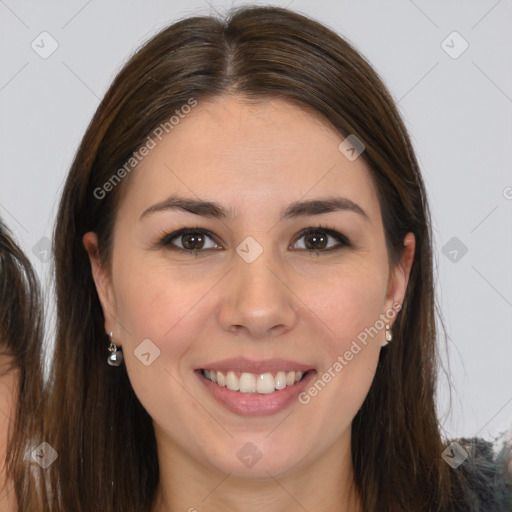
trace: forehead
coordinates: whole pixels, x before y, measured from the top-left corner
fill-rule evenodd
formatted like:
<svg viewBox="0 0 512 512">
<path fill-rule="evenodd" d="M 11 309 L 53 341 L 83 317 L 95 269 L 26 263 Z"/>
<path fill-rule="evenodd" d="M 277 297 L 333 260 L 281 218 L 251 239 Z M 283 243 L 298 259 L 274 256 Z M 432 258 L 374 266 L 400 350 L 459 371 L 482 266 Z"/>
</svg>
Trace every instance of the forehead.
<svg viewBox="0 0 512 512">
<path fill-rule="evenodd" d="M 130 177 L 124 202 L 129 201 L 131 211 L 146 208 L 149 203 L 164 199 L 168 195 L 179 192 L 186 196 L 223 202 L 238 212 L 259 205 L 271 208 L 275 204 L 289 203 L 303 197 L 308 198 L 339 194 L 364 204 L 369 215 L 378 214 L 377 198 L 370 170 L 361 157 L 351 162 L 338 148 L 344 137 L 318 114 L 283 100 L 251 100 L 230 96 L 225 96 L 198 102 L 192 111 L 182 117 L 169 134 L 165 135 L 139 164 Z"/>
</svg>

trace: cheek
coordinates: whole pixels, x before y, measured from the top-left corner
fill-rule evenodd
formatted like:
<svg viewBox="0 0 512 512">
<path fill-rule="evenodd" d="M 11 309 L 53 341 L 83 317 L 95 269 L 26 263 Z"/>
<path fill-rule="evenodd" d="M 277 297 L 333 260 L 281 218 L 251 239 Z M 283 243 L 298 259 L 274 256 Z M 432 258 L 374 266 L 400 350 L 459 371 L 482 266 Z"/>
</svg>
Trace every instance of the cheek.
<svg viewBox="0 0 512 512">
<path fill-rule="evenodd" d="M 133 390 L 144 407 L 153 419 L 162 424 L 173 424 L 172 411 L 180 410 L 181 425 L 189 423 L 197 412 L 193 411 L 196 404 L 184 402 L 183 381 L 179 366 L 187 360 L 187 354 L 191 348 L 190 340 L 194 337 L 194 327 L 201 322 L 196 322 L 194 306 L 204 294 L 205 283 L 183 288 L 181 283 L 146 265 L 138 272 L 131 272 L 127 279 L 119 279 L 115 285 L 117 314 L 123 336 L 121 340 L 125 365 Z M 186 329 L 186 336 L 182 333 Z M 188 403 L 185 408 L 183 402 Z"/>
<path fill-rule="evenodd" d="M 373 380 L 385 331 L 380 315 L 385 313 L 384 307 L 386 292 L 386 271 L 383 266 L 378 272 L 375 267 L 365 266 L 361 264 L 332 275 L 328 293 L 319 286 L 310 289 L 309 299 L 311 307 L 320 320 L 322 336 L 318 338 L 316 344 L 323 355 L 316 379 L 301 398 L 301 403 L 310 408 L 310 417 L 315 417 L 325 430 L 333 435 L 347 428 L 364 401 Z"/>
<path fill-rule="evenodd" d="M 181 352 L 180 339 L 173 334 L 179 329 L 181 321 L 194 315 L 194 304 L 198 302 L 206 287 L 206 282 L 197 282 L 192 286 L 184 286 L 180 280 L 166 274 L 160 269 L 152 269 L 149 265 L 139 266 L 140 270 L 123 276 L 119 275 L 115 281 L 117 317 L 124 335 L 122 342 L 124 346 L 128 344 L 132 350 L 145 339 L 151 339 L 161 350 L 163 355 L 170 350 L 176 353 Z M 167 347 L 162 346 L 165 339 L 173 339 L 172 345 Z"/>
<path fill-rule="evenodd" d="M 386 297 L 387 281 L 386 269 L 379 265 L 373 265 L 360 263 L 347 266 L 342 271 L 330 273 L 329 278 L 313 286 L 305 287 L 303 293 L 306 303 L 322 322 L 325 328 L 324 348 L 330 353 L 332 359 L 350 349 L 351 343 L 362 333 L 374 326 L 380 314 L 384 313 L 384 306 Z M 377 335 L 382 338 L 384 331 Z"/>
<path fill-rule="evenodd" d="M 183 269 L 181 272 L 172 271 L 164 265 L 146 261 L 135 264 L 126 264 L 126 269 L 138 269 L 125 272 L 120 263 L 114 277 L 117 316 L 122 334 L 121 342 L 127 371 L 133 388 L 143 405 L 157 417 L 162 400 L 171 408 L 179 405 L 179 397 L 183 398 L 180 385 L 190 369 L 190 355 L 197 351 L 198 341 L 204 339 L 205 322 L 211 310 L 203 306 L 207 301 L 208 293 L 220 277 L 209 273 Z M 170 389 L 165 398 L 155 390 Z"/>
</svg>

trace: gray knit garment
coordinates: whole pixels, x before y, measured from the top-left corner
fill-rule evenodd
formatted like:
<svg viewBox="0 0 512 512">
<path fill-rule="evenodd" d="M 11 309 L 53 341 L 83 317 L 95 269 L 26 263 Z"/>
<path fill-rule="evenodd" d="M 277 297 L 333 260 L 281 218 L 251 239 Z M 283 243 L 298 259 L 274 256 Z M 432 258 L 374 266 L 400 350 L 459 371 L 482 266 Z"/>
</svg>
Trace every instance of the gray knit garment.
<svg viewBox="0 0 512 512">
<path fill-rule="evenodd" d="M 460 507 L 455 507 L 456 511 L 473 512 L 512 512 L 512 478 L 508 469 L 511 459 L 510 449 L 504 445 L 496 456 L 491 442 L 478 438 L 461 438 L 456 441 L 462 446 L 469 446 L 471 455 L 454 471 L 461 471 L 465 478 L 469 491 L 465 497 L 465 503 L 460 503 Z"/>
</svg>

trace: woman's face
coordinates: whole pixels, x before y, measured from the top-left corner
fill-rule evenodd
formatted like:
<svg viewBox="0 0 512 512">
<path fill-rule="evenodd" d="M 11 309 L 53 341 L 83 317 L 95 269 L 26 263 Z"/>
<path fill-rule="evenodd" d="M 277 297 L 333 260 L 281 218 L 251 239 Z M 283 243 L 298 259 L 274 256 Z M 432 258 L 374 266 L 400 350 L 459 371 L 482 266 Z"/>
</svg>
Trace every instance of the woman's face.
<svg viewBox="0 0 512 512">
<path fill-rule="evenodd" d="M 126 367 L 135 393 L 153 420 L 160 452 L 182 458 L 199 467 L 255 478 L 282 475 L 330 458 L 335 461 L 349 453 L 350 424 L 369 391 L 385 336 L 384 323 L 393 323 L 393 305 L 402 303 L 414 247 L 413 235 L 406 237 L 403 265 L 390 272 L 379 204 L 371 175 L 363 159 L 338 149 L 343 138 L 322 119 L 282 100 L 253 102 L 233 97 L 202 101 L 155 146 L 128 178 L 114 228 L 111 275 L 100 266 L 93 232 L 84 237 L 105 316 L 106 332 L 113 331 L 115 344 L 122 345 Z M 195 213 L 171 205 L 178 199 L 216 203 L 214 208 L 203 205 Z M 338 207 L 332 210 L 310 201 L 338 200 Z M 191 230 L 189 234 L 175 234 L 184 227 Z M 316 234 L 304 232 L 317 227 Z"/>
<path fill-rule="evenodd" d="M 13 367 L 13 358 L 1 352 L 7 347 L 3 346 L 0 339 L 0 509 L 4 511 L 15 510 L 15 496 L 12 490 L 12 482 L 6 479 L 6 465 L 7 445 L 9 440 L 13 434 L 13 430 L 17 397 L 17 388 L 19 376 L 19 370 Z"/>
</svg>

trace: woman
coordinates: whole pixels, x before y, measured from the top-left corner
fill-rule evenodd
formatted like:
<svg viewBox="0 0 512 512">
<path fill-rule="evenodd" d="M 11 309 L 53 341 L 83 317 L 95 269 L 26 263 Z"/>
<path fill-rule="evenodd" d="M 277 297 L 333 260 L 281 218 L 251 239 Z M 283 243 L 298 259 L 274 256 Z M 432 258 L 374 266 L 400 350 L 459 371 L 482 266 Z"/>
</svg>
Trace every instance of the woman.
<svg viewBox="0 0 512 512">
<path fill-rule="evenodd" d="M 42 479 L 42 467 L 32 455 L 34 451 L 41 444 L 42 412 L 41 406 L 42 384 L 41 352 L 43 316 L 41 306 L 38 280 L 29 261 L 13 240 L 7 229 L 0 219 L 0 508 L 1 512 L 18 511 L 37 512 L 42 505 L 40 501 L 42 490 L 37 490 L 37 478 Z"/>
<path fill-rule="evenodd" d="M 478 492 L 467 484 L 478 473 L 476 451 L 462 447 L 452 458 L 470 454 L 455 470 L 441 457 L 448 444 L 441 439 L 434 403 L 436 360 L 433 279 L 429 214 L 424 187 L 408 135 L 386 88 L 369 64 L 345 41 L 320 24 L 288 10 L 270 7 L 237 9 L 226 22 L 208 17 L 189 18 L 168 27 L 144 45 L 121 70 L 101 103 L 83 139 L 66 182 L 55 228 L 55 245 L 58 328 L 47 436 L 58 451 L 68 454 L 49 469 L 50 485 L 60 497 L 61 510 L 91 511 L 258 510 L 443 511 L 478 510 Z"/>
</svg>

